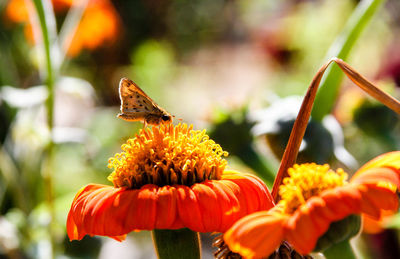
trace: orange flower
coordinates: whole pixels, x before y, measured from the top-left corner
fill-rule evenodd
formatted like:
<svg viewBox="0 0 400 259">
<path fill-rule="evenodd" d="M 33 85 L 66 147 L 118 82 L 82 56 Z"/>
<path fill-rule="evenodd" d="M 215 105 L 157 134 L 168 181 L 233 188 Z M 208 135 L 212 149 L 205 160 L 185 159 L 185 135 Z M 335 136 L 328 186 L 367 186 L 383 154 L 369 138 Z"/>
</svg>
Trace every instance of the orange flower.
<svg viewBox="0 0 400 259">
<path fill-rule="evenodd" d="M 81 20 L 73 35 L 70 35 L 68 39 L 70 42 L 67 52 L 68 55 L 72 57 L 77 55 L 84 49 L 93 50 L 101 46 L 114 43 L 118 36 L 120 23 L 119 16 L 110 0 L 90 0 Z M 29 13 L 34 9 L 33 6 L 29 6 L 29 12 L 26 4 L 32 2 L 23 0 L 10 0 L 6 8 L 5 15 L 10 21 L 18 23 L 26 23 L 25 34 L 30 43 L 34 43 L 35 41 L 33 37 L 32 26 L 29 19 Z M 74 4 L 74 0 L 52 0 L 55 12 L 63 12 L 69 8 Z"/>
<path fill-rule="evenodd" d="M 29 18 L 28 9 L 26 5 L 26 1 L 24 0 L 10 0 L 8 4 L 5 9 L 5 15 L 8 19 L 12 21 L 12 22 L 21 23 L 29 22 Z M 33 8 L 33 5 L 30 7 Z M 30 3 L 29 0 L 28 3 Z"/>
<path fill-rule="evenodd" d="M 32 27 L 29 18 L 29 12 L 31 12 L 34 10 L 34 6 L 32 2 L 24 0 L 10 0 L 5 9 L 5 17 L 6 17 L 11 21 L 15 23 L 23 23 L 25 24 L 24 31 L 25 36 L 28 40 L 29 42 L 33 44 L 34 42 L 34 37 Z"/>
<path fill-rule="evenodd" d="M 61 12 L 69 9 L 74 3 L 74 1 L 78 1 L 76 0 L 52 0 L 53 7 L 56 12 Z"/>
<path fill-rule="evenodd" d="M 256 258 L 268 256 L 284 240 L 288 241 L 297 251 L 303 254 L 308 254 L 313 250 L 318 240 L 328 229 L 330 224 L 353 214 L 363 214 L 375 219 L 379 219 L 383 211 L 396 211 L 398 207 L 397 191 L 400 184 L 400 152 L 391 152 L 378 157 L 363 166 L 352 178 L 350 182 L 346 181 L 347 175 L 341 168 L 335 172 L 330 169 L 328 165 L 305 164 L 297 165 L 288 170 L 290 177 L 285 178 L 279 190 L 281 199 L 275 207 L 268 211 L 257 212 L 243 218 L 234 224 L 224 235 L 224 240 L 232 251 L 239 253 L 247 258 Z"/>
<path fill-rule="evenodd" d="M 122 145 L 123 152 L 110 159 L 109 167 L 115 169 L 108 179 L 114 183 L 114 187 L 96 184 L 91 184 L 80 190 L 73 200 L 67 221 L 67 232 L 70 239 L 82 239 L 86 234 L 108 236 L 118 240 L 123 240 L 125 234 L 135 230 L 172 229 L 187 228 L 199 232 L 224 232 L 238 219 L 250 213 L 271 208 L 273 204 L 271 195 L 261 180 L 252 175 L 225 170 L 227 162 L 222 157 L 228 154 L 217 144 L 208 138 L 204 131 L 196 131 L 184 124 L 174 126 L 170 124 L 143 130 L 134 138 L 128 140 L 126 144 Z"/>
<path fill-rule="evenodd" d="M 74 34 L 71 35 L 72 39 L 67 54 L 70 56 L 75 56 L 80 53 L 82 49 L 93 50 L 101 46 L 114 43 L 118 36 L 120 23 L 118 14 L 111 2 L 108 0 L 92 0 L 87 7 L 80 23 Z"/>
</svg>

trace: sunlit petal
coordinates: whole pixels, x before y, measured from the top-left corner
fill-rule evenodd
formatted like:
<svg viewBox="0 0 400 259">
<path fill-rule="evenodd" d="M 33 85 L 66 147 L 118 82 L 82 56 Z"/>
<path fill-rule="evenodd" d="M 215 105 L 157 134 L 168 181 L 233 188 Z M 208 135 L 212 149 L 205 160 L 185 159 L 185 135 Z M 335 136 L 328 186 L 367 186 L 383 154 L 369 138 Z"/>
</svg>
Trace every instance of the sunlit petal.
<svg viewBox="0 0 400 259">
<path fill-rule="evenodd" d="M 400 169 L 400 151 L 393 151 L 395 152 L 391 152 L 383 154 L 373 159 L 367 163 L 362 166 L 354 175 L 353 178 L 356 178 L 365 171 L 372 168 L 385 167 L 389 167 L 397 169 Z"/>
<path fill-rule="evenodd" d="M 288 240 L 298 252 L 305 254 L 311 253 L 319 237 L 328 230 L 330 223 L 344 218 L 352 214 L 359 212 L 360 208 L 359 204 L 361 196 L 355 189 L 348 186 L 344 186 L 323 192 L 320 196 L 315 196 L 308 200 L 306 204 L 300 207 L 290 218 L 286 226 L 287 230 L 286 236 Z"/>
<path fill-rule="evenodd" d="M 224 239 L 232 251 L 240 253 L 244 258 L 259 258 L 267 256 L 272 253 L 281 242 L 284 236 L 283 227 L 286 217 L 279 213 L 276 213 L 274 209 L 274 210 L 257 212 L 243 218 L 236 222 L 224 235 Z"/>
</svg>

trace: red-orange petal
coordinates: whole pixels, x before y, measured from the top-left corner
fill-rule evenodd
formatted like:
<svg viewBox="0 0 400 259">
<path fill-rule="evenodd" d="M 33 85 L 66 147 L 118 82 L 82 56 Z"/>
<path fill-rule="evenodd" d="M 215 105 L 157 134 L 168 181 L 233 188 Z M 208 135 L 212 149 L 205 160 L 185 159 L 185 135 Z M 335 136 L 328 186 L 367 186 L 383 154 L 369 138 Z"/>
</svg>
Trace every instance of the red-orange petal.
<svg viewBox="0 0 400 259">
<path fill-rule="evenodd" d="M 400 151 L 392 151 L 394 152 L 389 152 L 381 155 L 371 160 L 365 164 L 354 174 L 353 179 L 364 173 L 364 171 L 368 170 L 369 169 L 383 167 L 390 167 L 396 169 L 400 169 Z"/>
<path fill-rule="evenodd" d="M 253 175 L 249 174 L 243 174 L 232 171 L 226 171 L 226 174 L 224 171 L 223 179 L 228 179 L 233 182 L 240 186 L 243 191 L 243 195 L 245 196 L 248 209 L 248 213 L 260 210 L 266 210 L 271 208 L 274 206 L 274 202 L 272 196 L 268 190 L 263 182 L 257 177 Z"/>
<path fill-rule="evenodd" d="M 382 223 L 384 220 L 382 213 L 387 214 L 391 211 L 396 211 L 398 207 L 398 199 L 395 193 L 400 188 L 400 151 L 393 151 L 377 157 L 366 164 L 358 170 L 351 180 L 352 183 L 360 185 L 365 197 L 363 201 L 363 231 L 370 233 L 377 233 L 383 230 Z M 378 208 L 374 207 L 379 204 Z M 370 190 L 372 189 L 377 189 L 374 191 Z M 392 187 L 397 187 L 397 190 L 396 189 Z"/>
<path fill-rule="evenodd" d="M 128 190 L 124 188 L 115 188 L 110 186 L 93 184 L 85 187 L 77 194 L 71 206 L 67 221 L 67 232 L 71 240 L 76 239 L 82 239 L 86 234 L 91 235 L 99 235 L 108 236 L 119 240 L 124 235 L 136 229 L 153 229 L 156 224 L 157 202 L 159 198 L 165 199 L 165 193 L 161 195 L 157 192 L 162 192 L 166 189 L 159 189 L 154 185 L 146 185 L 138 190 Z M 161 219 L 159 224 L 167 222 L 171 223 L 176 220 L 170 218 L 175 214 L 164 214 L 160 213 L 157 217 Z M 173 197 L 173 191 L 169 194 Z M 171 205 L 170 201 L 167 205 Z"/>
<path fill-rule="evenodd" d="M 354 184 L 368 184 L 375 185 L 383 183 L 389 183 L 394 186 L 398 188 L 400 188 L 400 170 L 390 167 L 378 167 L 376 168 L 371 168 L 364 170 L 361 171 L 363 172 L 354 176 L 353 176 L 350 182 Z"/>
<path fill-rule="evenodd" d="M 195 231 L 202 232 L 223 232 L 232 225 L 235 221 L 244 216 L 240 211 L 248 211 L 245 203 L 243 199 L 240 187 L 232 182 L 227 180 L 220 180 L 216 181 L 207 181 L 203 183 L 194 185 L 190 188 L 188 187 L 180 188 L 178 191 L 178 204 L 179 216 L 185 226 Z M 261 208 L 258 208 L 251 213 L 262 209 Z"/>
<path fill-rule="evenodd" d="M 236 222 L 224 235 L 224 239 L 225 241 L 233 252 L 240 253 L 245 258 L 261 258 L 270 255 L 280 244 L 284 237 L 284 230 L 283 225 L 287 218 L 287 217 L 275 208 L 268 211 L 260 211 L 244 217 Z"/>
<path fill-rule="evenodd" d="M 360 204 L 361 195 L 359 194 L 357 189 L 351 186 L 345 186 L 325 191 L 318 196 L 313 197 L 308 200 L 306 204 L 297 209 L 287 222 L 285 226 L 287 239 L 297 251 L 303 254 L 308 254 L 313 250 L 319 237 L 328 230 L 330 224 L 334 221 L 340 220 L 352 214 L 359 213 L 361 209 Z"/>
<path fill-rule="evenodd" d="M 204 227 L 203 232 L 208 231 L 211 229 L 219 229 L 221 225 L 222 221 L 222 212 L 221 208 L 220 203 L 225 203 L 225 197 L 220 195 L 215 189 L 213 185 L 208 183 L 198 184 L 191 187 L 198 199 L 198 205 L 200 209 L 201 213 L 201 226 Z M 192 224 L 196 222 L 189 222 L 186 224 Z M 190 217 L 184 220 L 190 221 Z"/>
<path fill-rule="evenodd" d="M 235 222 L 242 217 L 250 213 L 271 208 L 273 205 L 272 198 L 266 186 L 261 180 L 254 176 L 249 174 L 243 174 L 232 171 L 225 171 L 220 180 L 211 180 L 188 187 L 184 187 L 178 190 L 178 209 L 179 217 L 185 226 L 195 231 L 202 232 L 225 232 Z"/>
<path fill-rule="evenodd" d="M 297 209 L 287 222 L 285 226 L 287 239 L 294 247 L 299 252 L 305 254 L 310 253 L 313 249 L 319 237 L 328 230 L 330 223 L 344 218 L 352 214 L 364 213 L 377 219 L 381 216 L 381 210 L 388 210 L 396 211 L 398 207 L 398 199 L 395 190 L 391 187 L 396 186 L 398 179 L 398 175 L 395 169 L 389 168 L 377 168 L 366 170 L 348 185 L 324 191 L 318 196 L 313 197 L 308 200 L 306 204 Z"/>
<path fill-rule="evenodd" d="M 351 180 L 351 184 L 357 184 L 360 192 L 363 196 L 362 203 L 362 212 L 377 220 L 380 216 L 381 210 L 397 210 L 398 206 L 397 188 L 400 184 L 399 170 L 389 167 L 379 167 L 377 168 L 370 168 L 363 171 Z M 391 152 L 394 153 L 398 152 Z"/>
<path fill-rule="evenodd" d="M 177 228 L 182 228 L 182 224 L 178 224 L 177 222 L 177 191 L 175 187 L 168 186 L 164 186 L 159 188 L 158 194 L 158 198 L 156 204 L 157 208 L 156 209 L 157 212 L 162 212 L 166 216 L 162 217 L 157 216 L 155 220 L 156 222 L 155 227 L 156 229 Z"/>
<path fill-rule="evenodd" d="M 387 220 L 389 218 L 396 213 L 395 211 L 383 210 L 381 213 L 381 217 L 377 220 L 372 218 L 367 215 L 363 215 L 363 232 L 370 234 L 374 234 L 379 233 L 384 230 L 383 226 L 384 224 Z"/>
<path fill-rule="evenodd" d="M 87 201 L 90 201 L 92 196 L 98 194 L 103 194 L 102 189 L 103 186 L 99 185 L 88 185 L 80 190 L 75 197 L 68 215 L 67 222 L 67 232 L 70 240 L 78 239 L 82 239 L 86 234 L 92 234 L 85 231 L 88 227 L 85 221 L 85 214 Z"/>
<path fill-rule="evenodd" d="M 108 236 L 120 240 L 126 234 L 134 230 L 171 229 L 177 229 L 186 227 L 199 232 L 224 232 L 236 221 L 247 214 L 267 209 L 273 206 L 271 198 L 266 186 L 257 178 L 253 176 L 242 176 L 238 173 L 228 172 L 222 180 L 210 180 L 192 185 L 191 187 L 179 185 L 159 187 L 155 185 L 149 184 L 137 189 L 116 188 L 109 186 L 92 184 L 85 187 L 77 194 L 71 206 L 67 221 L 67 231 L 70 239 L 82 239 L 86 234 Z"/>
<path fill-rule="evenodd" d="M 178 209 L 179 217 L 182 221 L 184 225 L 193 230 L 199 232 L 205 232 L 205 229 L 203 225 L 202 214 L 201 208 L 200 208 L 197 196 L 195 192 L 189 187 L 185 186 L 180 186 L 182 187 L 177 189 L 178 193 Z"/>
<path fill-rule="evenodd" d="M 360 188 L 360 193 L 362 194 L 361 209 L 363 213 L 368 215 L 373 218 L 380 219 L 382 210 L 386 210 L 397 211 L 398 207 L 398 200 L 397 193 L 389 189 L 382 187 L 374 185 L 365 185 Z"/>
</svg>

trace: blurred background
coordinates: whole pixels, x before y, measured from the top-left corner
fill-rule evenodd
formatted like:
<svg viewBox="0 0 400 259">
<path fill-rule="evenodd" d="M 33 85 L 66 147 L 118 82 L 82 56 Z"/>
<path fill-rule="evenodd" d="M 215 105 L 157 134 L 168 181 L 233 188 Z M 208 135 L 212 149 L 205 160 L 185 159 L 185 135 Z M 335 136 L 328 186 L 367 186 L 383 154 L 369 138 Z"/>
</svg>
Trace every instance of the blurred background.
<svg viewBox="0 0 400 259">
<path fill-rule="evenodd" d="M 197 129 L 206 129 L 212 138 L 230 153 L 229 168 L 260 175 L 270 187 L 304 94 L 319 66 L 337 54 L 363 75 L 396 97 L 400 98 L 400 1 L 340 0 L 333 1 L 313 0 L 252 1 L 234 0 L 153 1 L 149 0 L 0 0 L 0 258 L 141 258 L 155 258 L 150 232 L 145 231 L 129 234 L 127 241 L 121 243 L 102 237 L 87 237 L 80 241 L 69 242 L 65 230 L 66 216 L 74 196 L 79 189 L 90 182 L 110 184 L 106 178 L 112 172 L 107 167 L 109 157 L 120 151 L 120 145 L 144 126 L 138 122 L 130 123 L 117 118 L 119 110 L 118 83 L 121 77 L 128 77 L 134 81 L 163 108 Z M 332 71 L 333 80 L 326 79 L 321 89 L 341 89 L 332 95 L 319 96 L 301 148 L 298 162 L 329 163 L 352 174 L 362 164 L 381 153 L 400 149 L 399 117 L 385 107 L 370 98 L 347 79 L 341 80 L 344 74 Z M 364 258 L 400 258 L 398 220 L 393 220 L 390 228 L 381 234 L 361 235 L 355 242 Z M 203 234 L 203 258 L 212 258 L 212 235 Z M 43 5 L 44 14 L 37 13 L 38 3 Z M 48 49 L 42 32 L 45 27 L 48 38 Z"/>
</svg>

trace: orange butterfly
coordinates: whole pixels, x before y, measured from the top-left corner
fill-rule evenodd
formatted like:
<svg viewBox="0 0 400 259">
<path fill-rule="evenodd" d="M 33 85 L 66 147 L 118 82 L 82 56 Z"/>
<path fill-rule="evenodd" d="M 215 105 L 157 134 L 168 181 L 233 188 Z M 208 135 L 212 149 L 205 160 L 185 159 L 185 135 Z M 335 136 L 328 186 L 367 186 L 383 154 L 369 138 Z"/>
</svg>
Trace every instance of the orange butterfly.
<svg viewBox="0 0 400 259">
<path fill-rule="evenodd" d="M 120 106 L 121 113 L 118 114 L 118 117 L 123 119 L 127 121 L 143 121 L 144 127 L 148 124 L 156 126 L 162 123 L 166 124 L 172 122 L 172 116 L 165 110 L 159 106 L 142 90 L 131 80 L 126 78 L 122 78 L 119 84 L 119 93 L 121 101 L 121 108 Z"/>
</svg>

